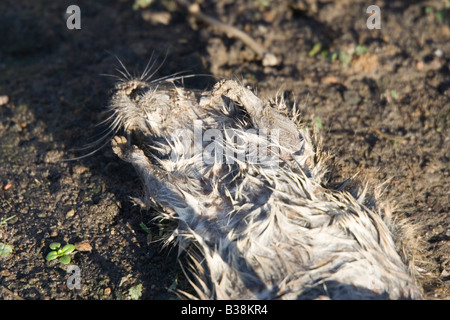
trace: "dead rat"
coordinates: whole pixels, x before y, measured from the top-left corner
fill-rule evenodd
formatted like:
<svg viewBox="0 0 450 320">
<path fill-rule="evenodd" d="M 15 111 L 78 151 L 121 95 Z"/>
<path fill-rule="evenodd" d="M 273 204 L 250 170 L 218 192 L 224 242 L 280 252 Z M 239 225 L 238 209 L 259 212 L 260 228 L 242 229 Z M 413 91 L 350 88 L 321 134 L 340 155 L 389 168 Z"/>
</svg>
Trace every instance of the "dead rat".
<svg viewBox="0 0 450 320">
<path fill-rule="evenodd" d="M 174 221 L 177 225 L 168 238 L 190 257 L 189 277 L 199 299 L 314 299 L 326 297 L 332 299 L 421 299 L 422 292 L 415 279 L 411 256 L 402 245 L 402 226 L 394 223 L 391 216 L 391 205 L 378 199 L 383 186 L 375 186 L 352 190 L 326 187 L 324 175 L 328 169 L 325 165 L 326 156 L 318 141 L 298 120 L 298 114 L 280 98 L 261 100 L 249 89 L 232 80 L 219 81 L 211 91 L 189 90 L 175 84 L 176 76 L 150 81 L 147 70 L 141 77 L 133 77 L 125 70 L 123 79 L 117 83 L 109 107 L 112 112 L 111 123 L 114 133 L 123 128 L 124 136 L 115 136 L 112 141 L 113 151 L 123 160 L 132 164 L 141 178 L 145 192 L 142 202 L 155 209 L 160 217 Z M 188 298 L 196 298 L 185 292 Z"/>
</svg>

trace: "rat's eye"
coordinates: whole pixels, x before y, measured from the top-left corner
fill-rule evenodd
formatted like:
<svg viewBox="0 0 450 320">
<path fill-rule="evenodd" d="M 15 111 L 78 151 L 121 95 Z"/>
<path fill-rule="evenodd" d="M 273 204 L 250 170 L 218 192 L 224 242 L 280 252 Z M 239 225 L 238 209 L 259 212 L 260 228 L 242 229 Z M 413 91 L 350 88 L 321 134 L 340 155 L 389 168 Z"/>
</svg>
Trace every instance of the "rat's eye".
<svg viewBox="0 0 450 320">
<path fill-rule="evenodd" d="M 131 91 L 130 95 L 130 99 L 135 100 L 139 100 L 139 99 L 146 91 L 146 87 L 144 86 L 139 86 L 137 87 Z"/>
</svg>

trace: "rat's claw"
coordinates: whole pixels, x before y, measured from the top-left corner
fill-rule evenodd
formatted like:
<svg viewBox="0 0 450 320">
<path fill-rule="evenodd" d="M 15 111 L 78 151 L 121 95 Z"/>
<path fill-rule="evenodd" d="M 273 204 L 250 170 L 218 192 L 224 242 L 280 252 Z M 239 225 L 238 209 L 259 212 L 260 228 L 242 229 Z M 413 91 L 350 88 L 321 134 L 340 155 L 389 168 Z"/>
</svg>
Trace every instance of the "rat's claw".
<svg viewBox="0 0 450 320">
<path fill-rule="evenodd" d="M 128 148 L 127 144 L 127 140 L 125 137 L 121 136 L 114 136 L 111 143 L 112 145 L 113 152 L 118 156 L 123 159 L 125 155 L 126 151 L 127 147 Z"/>
</svg>

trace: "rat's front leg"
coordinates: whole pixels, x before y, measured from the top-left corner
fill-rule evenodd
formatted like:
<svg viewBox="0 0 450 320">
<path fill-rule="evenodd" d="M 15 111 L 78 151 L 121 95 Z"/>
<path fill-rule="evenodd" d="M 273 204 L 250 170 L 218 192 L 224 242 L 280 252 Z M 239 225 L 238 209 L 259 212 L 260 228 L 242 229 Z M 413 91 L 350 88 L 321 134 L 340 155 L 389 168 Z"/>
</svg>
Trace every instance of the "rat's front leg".
<svg viewBox="0 0 450 320">
<path fill-rule="evenodd" d="M 176 187 L 177 183 L 170 173 L 165 171 L 152 163 L 147 157 L 141 149 L 134 145 L 129 145 L 126 138 L 121 136 L 115 136 L 112 141 L 112 146 L 113 152 L 123 160 L 132 164 L 143 182 L 147 196 L 165 208 L 174 208 L 174 207 L 186 210 L 187 206 L 183 193 Z"/>
</svg>

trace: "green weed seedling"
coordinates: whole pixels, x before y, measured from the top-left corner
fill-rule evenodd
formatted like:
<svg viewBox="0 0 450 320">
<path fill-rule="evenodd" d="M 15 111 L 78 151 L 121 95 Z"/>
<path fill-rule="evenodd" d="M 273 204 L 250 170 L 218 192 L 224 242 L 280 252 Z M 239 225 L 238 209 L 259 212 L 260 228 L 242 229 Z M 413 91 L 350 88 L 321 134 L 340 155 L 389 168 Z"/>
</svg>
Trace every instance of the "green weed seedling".
<svg viewBox="0 0 450 320">
<path fill-rule="evenodd" d="M 13 250 L 12 246 L 2 243 L 0 243 L 0 256 L 5 256 L 11 254 Z"/>
<path fill-rule="evenodd" d="M 72 261 L 69 255 L 70 254 L 75 250 L 75 246 L 71 244 L 68 244 L 61 248 L 61 244 L 57 242 L 52 242 L 49 246 L 52 251 L 51 251 L 47 254 L 46 259 L 47 261 L 51 261 L 55 259 L 57 259 L 63 264 L 68 264 Z"/>
<path fill-rule="evenodd" d="M 8 221 L 13 219 L 17 216 L 16 215 L 12 215 L 14 216 L 11 216 L 7 218 L 3 219 L 0 219 L 0 227 L 5 226 L 6 226 Z"/>
<path fill-rule="evenodd" d="M 4 219 L 0 219 L 0 240 L 5 240 L 8 234 L 7 230 L 7 226 L 8 222 L 9 221 L 17 217 L 14 215 Z M 12 253 L 13 249 L 13 247 L 12 246 L 5 243 L 0 242 L 0 256 L 6 256 Z"/>
</svg>

